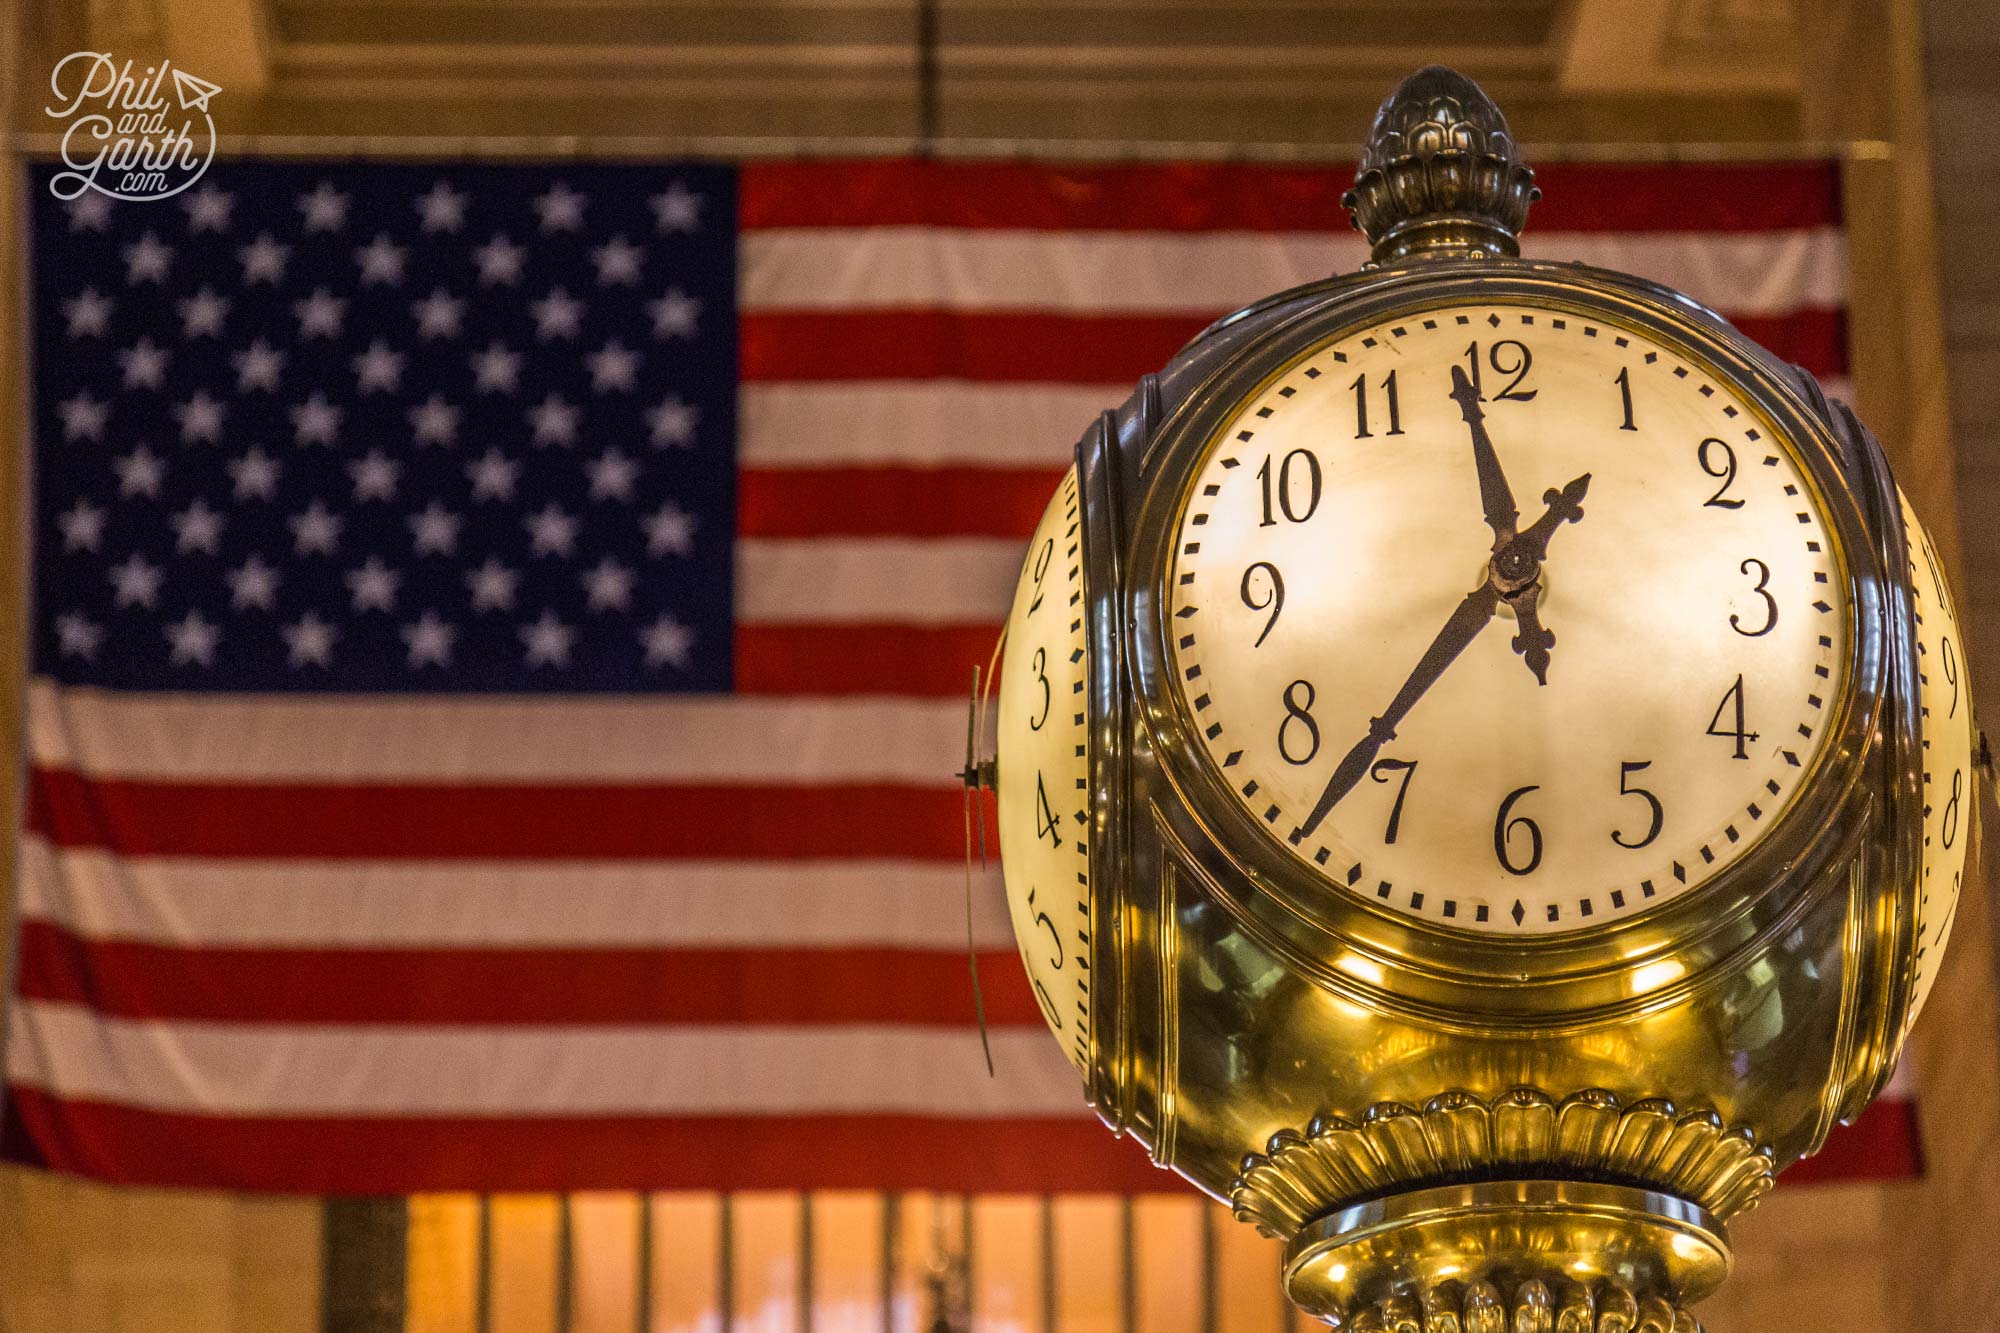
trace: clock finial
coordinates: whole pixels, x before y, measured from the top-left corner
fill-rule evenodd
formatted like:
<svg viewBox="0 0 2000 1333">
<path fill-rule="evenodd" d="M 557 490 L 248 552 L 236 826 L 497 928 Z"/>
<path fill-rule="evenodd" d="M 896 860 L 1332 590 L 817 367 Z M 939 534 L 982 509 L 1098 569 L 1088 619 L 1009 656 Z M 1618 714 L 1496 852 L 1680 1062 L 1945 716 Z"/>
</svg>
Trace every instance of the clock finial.
<svg viewBox="0 0 2000 1333">
<path fill-rule="evenodd" d="M 1432 65 L 1413 73 L 1383 102 L 1374 119 L 1353 187 L 1342 197 L 1355 225 L 1369 237 L 1374 262 L 1382 265 L 1419 257 L 1518 256 L 1517 234 L 1525 224 L 1529 206 L 1540 193 L 1499 108 L 1472 80 L 1446 66 Z"/>
</svg>

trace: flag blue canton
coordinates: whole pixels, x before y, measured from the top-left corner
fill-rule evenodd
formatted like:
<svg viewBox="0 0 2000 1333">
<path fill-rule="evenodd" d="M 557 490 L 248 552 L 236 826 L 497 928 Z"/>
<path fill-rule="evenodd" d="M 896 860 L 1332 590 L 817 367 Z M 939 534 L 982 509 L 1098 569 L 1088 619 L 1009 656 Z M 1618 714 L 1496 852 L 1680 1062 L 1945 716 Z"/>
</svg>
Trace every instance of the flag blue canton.
<svg viewBox="0 0 2000 1333">
<path fill-rule="evenodd" d="M 721 691 L 730 688 L 736 476 L 736 215 L 734 171 L 709 165 L 500 167 L 217 163 L 196 187 L 168 202 L 118 203 L 90 192 L 69 203 L 51 197 L 44 167 L 34 181 L 36 671 L 62 681 L 131 689 L 297 691 Z"/>
</svg>

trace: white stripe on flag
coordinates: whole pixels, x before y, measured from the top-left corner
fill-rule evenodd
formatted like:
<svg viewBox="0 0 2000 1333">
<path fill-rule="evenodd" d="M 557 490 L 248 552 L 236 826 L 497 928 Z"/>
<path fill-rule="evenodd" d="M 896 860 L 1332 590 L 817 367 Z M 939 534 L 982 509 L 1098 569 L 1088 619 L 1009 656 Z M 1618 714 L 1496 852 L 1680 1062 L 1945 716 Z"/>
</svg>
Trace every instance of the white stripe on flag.
<svg viewBox="0 0 2000 1333">
<path fill-rule="evenodd" d="M 966 945 L 963 869 L 955 864 L 891 861 L 521 863 L 364 861 L 337 864 L 315 861 L 120 856 L 98 849 L 53 849 L 40 837 L 23 838 L 20 888 L 22 917 L 54 923 L 87 938 L 187 947 L 406 948 L 880 948 L 962 953 Z M 973 937 L 978 949 L 1007 949 L 1012 940 L 997 866 L 974 874 Z"/>
<path fill-rule="evenodd" d="M 741 461 L 743 467 L 772 469 L 848 466 L 962 466 L 1059 469 L 1069 464 L 1074 442 L 1101 410 L 1118 405 L 1131 393 L 1130 385 L 1078 386 L 1055 384 L 965 384 L 943 380 L 815 383 L 751 383 L 742 388 Z"/>
<path fill-rule="evenodd" d="M 1244 233 L 1078 232 L 915 227 L 754 230 L 744 236 L 740 285 L 742 308 L 746 311 L 935 308 L 1099 313 L 1221 313 L 1294 286 L 1358 268 L 1367 258 L 1366 242 L 1355 233 Z M 1845 304 L 1846 244 L 1838 227 L 1794 230 L 1732 233 L 1556 233 L 1522 238 L 1526 256 L 1617 269 L 1669 285 L 1733 315 L 1762 316 Z"/>
<path fill-rule="evenodd" d="M 427 782 L 584 781 L 601 784 L 640 783 L 812 785 L 878 783 L 956 786 L 950 770 L 965 746 L 966 703 L 893 697 L 561 696 L 467 696 L 133 693 L 63 686 L 38 678 L 29 687 L 29 748 L 33 763 L 98 776 L 171 781 Z M 1018 570 L 1020 547 L 1010 545 L 1009 563 Z"/>
<path fill-rule="evenodd" d="M 1000 623 L 1006 612 L 1026 549 L 1026 539 L 745 539 L 738 542 L 736 602 L 741 623 L 780 624 L 859 622 L 898 624 Z"/>
<path fill-rule="evenodd" d="M 589 1028 L 307 1026 L 124 1020 L 59 1003 L 26 1000 L 14 1012 L 6 1067 L 13 1083 L 65 1096 L 161 1110 L 213 1114 L 331 1116 L 382 1115 L 690 1115 L 895 1114 L 982 1117 L 1088 1115 L 1078 1080 L 1056 1043 L 1041 1030 L 997 1029 L 989 1035 L 997 1077 L 988 1077 L 976 1030 L 878 1026 L 677 1026 Z"/>
</svg>

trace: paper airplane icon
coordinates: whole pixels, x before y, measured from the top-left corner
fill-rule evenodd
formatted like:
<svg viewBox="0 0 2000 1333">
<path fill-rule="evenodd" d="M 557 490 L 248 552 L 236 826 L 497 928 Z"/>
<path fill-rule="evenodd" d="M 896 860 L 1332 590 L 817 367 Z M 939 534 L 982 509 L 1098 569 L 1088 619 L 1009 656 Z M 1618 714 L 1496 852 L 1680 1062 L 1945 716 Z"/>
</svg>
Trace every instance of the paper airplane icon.
<svg viewBox="0 0 2000 1333">
<path fill-rule="evenodd" d="M 207 113 L 209 98 L 223 90 L 219 86 L 187 73 L 175 67 L 172 72 L 178 98 L 183 109 L 195 108 Z"/>
</svg>

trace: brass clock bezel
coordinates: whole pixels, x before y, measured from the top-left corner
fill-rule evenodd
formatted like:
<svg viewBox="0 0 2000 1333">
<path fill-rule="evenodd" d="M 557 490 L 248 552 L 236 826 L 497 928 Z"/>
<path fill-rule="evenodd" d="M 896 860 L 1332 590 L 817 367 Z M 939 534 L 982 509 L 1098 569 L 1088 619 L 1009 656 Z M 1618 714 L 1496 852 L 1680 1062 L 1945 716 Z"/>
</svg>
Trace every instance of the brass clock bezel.
<svg viewBox="0 0 2000 1333">
<path fill-rule="evenodd" d="M 1490 260 L 1429 263 L 1384 276 L 1352 297 L 1311 306 L 1237 348 L 1163 424 L 1144 461 L 1125 596 L 1128 656 L 1139 716 L 1178 800 L 1155 806 L 1199 870 L 1210 896 L 1301 971 L 1369 1002 L 1455 1025 L 1490 1019 L 1532 1021 L 1624 1006 L 1663 1004 L 1730 955 L 1782 928 L 1804 908 L 1823 867 L 1855 834 L 1840 818 L 1849 809 L 1886 698 L 1889 632 L 1884 600 L 1886 579 L 1839 442 L 1762 349 L 1687 297 L 1628 276 L 1574 265 Z M 1310 870 L 1242 807 L 1206 752 L 1172 669 L 1169 585 L 1179 525 L 1201 467 L 1231 419 L 1280 373 L 1312 350 L 1382 321 L 1454 304 L 1513 302 L 1567 311 L 1652 338 L 1735 389 L 1795 458 L 1815 491 L 1848 586 L 1847 676 L 1830 721 L 1831 733 L 1784 811 L 1756 845 L 1704 885 L 1631 916 L 1556 934 L 1515 936 L 1450 927 L 1382 909 Z"/>
</svg>

